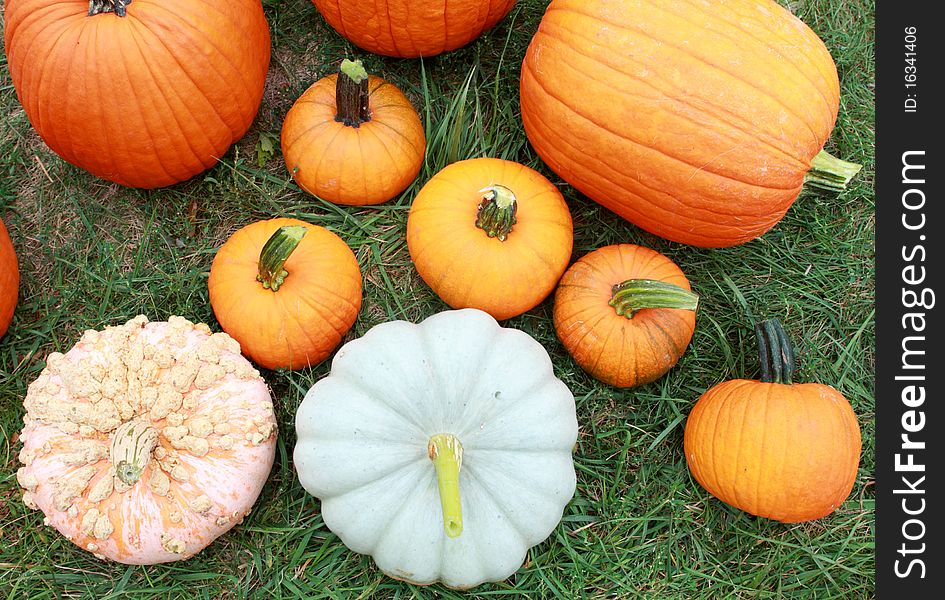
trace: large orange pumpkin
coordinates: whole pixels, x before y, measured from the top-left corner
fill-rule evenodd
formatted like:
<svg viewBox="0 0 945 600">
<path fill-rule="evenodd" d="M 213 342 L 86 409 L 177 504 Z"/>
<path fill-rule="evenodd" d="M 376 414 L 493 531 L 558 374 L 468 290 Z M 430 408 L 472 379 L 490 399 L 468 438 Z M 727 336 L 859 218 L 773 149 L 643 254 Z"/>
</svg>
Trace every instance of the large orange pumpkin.
<svg viewBox="0 0 945 600">
<path fill-rule="evenodd" d="M 428 181 L 414 199 L 407 221 L 407 240 L 409 251 L 418 273 L 437 295 L 453 308 L 478 308 L 500 320 L 521 314 L 539 304 L 554 288 L 569 263 L 573 242 L 573 228 L 569 208 L 557 188 L 538 172 L 515 162 L 492 158 L 476 158 L 452 163 Z"/>
<path fill-rule="evenodd" d="M 834 388 L 820 383 L 793 383 L 794 358 L 791 343 L 779 322 L 770 320 L 757 325 L 757 331 L 762 368 L 760 380 L 739 379 L 726 381 L 711 388 L 702 395 L 691 410 L 685 427 L 684 440 L 685 455 L 692 475 L 713 496 L 748 513 L 785 522 L 799 522 L 820 518 L 833 512 L 848 496 L 856 479 L 861 448 L 861 434 L 855 413 L 846 398 Z"/>
<path fill-rule="evenodd" d="M 326 229 L 297 219 L 276 218 L 252 223 L 235 232 L 219 249 L 212 263 L 208 284 L 210 301 L 220 326 L 240 344 L 243 353 L 262 367 L 296 369 L 318 364 L 333 351 L 356 320 L 362 302 L 362 280 L 359 265 L 352 251 L 340 237 Z"/>
<path fill-rule="evenodd" d="M 419 115 L 409 100 L 398 88 L 378 77 L 369 76 L 359 61 L 346 61 L 342 63 L 340 72 L 320 79 L 301 95 L 286 114 L 281 133 L 281 144 L 286 165 L 301 188 L 325 200 L 344 205 L 371 205 L 386 202 L 401 192 L 416 178 L 423 163 L 426 141 Z"/>
<path fill-rule="evenodd" d="M 5 0 L 5 48 L 13 84 L 30 122 L 48 146 L 65 160 L 107 180 L 133 187 L 156 188 L 185 180 L 210 167 L 249 129 L 260 104 L 270 56 L 269 29 L 259 0 L 98 0 Z"/>
<path fill-rule="evenodd" d="M 358 46 L 372 53 L 405 58 L 435 55 L 464 46 L 495 25 L 511 10 L 516 0 L 312 0 L 316 7 L 330 25 L 343 36 Z"/>
<path fill-rule="evenodd" d="M 553 317 L 557 335 L 576 362 L 596 379 L 617 387 L 632 387 L 655 381 L 675 365 L 690 343 L 694 330 L 698 296 L 690 291 L 690 284 L 681 269 L 669 258 L 651 249 L 631 244 L 604 246 L 587 254 L 574 263 L 561 278 L 555 296 Z"/>
<path fill-rule="evenodd" d="M 4 222 L 0 219 L 0 338 L 5 334 L 11 322 L 18 298 L 19 278 L 18 262 L 16 254 Z"/>
<path fill-rule="evenodd" d="M 670 2 L 662 0 L 552 0 L 526 53 L 520 80 L 521 112 L 528 139 L 547 165 L 582 193 L 644 229 L 668 239 L 702 247 L 732 246 L 756 238 L 776 224 L 794 201 L 806 179 L 829 188 L 841 188 L 859 167 L 820 153 L 834 126 L 839 104 L 839 85 L 835 65 L 823 42 L 795 16 L 771 0 L 729 0 L 725 2 Z"/>
</svg>

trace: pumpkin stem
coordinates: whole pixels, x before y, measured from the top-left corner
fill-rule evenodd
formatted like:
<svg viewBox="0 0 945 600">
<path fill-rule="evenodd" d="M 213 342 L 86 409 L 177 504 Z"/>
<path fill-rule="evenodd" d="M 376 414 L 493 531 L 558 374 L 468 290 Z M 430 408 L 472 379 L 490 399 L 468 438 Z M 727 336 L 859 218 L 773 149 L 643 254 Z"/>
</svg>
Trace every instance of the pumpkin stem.
<svg viewBox="0 0 945 600">
<path fill-rule="evenodd" d="M 259 259 L 257 281 L 261 282 L 264 288 L 277 292 L 289 273 L 284 269 L 284 264 L 299 244 L 307 231 L 306 227 L 299 225 L 286 225 L 275 231 L 262 248 Z"/>
<path fill-rule="evenodd" d="M 813 158 L 811 169 L 805 176 L 804 184 L 836 193 L 842 192 L 853 178 L 861 169 L 861 165 L 836 158 L 823 149 Z"/>
<path fill-rule="evenodd" d="M 355 128 L 359 127 L 361 123 L 372 120 L 369 108 L 369 76 L 360 60 L 352 61 L 346 58 L 341 64 L 336 84 L 336 121 Z"/>
<path fill-rule="evenodd" d="M 513 192 L 507 187 L 496 184 L 478 191 L 484 195 L 478 207 L 475 225 L 484 231 L 490 237 L 494 237 L 501 241 L 505 241 L 516 223 L 517 201 Z"/>
<path fill-rule="evenodd" d="M 611 299 L 609 305 L 613 307 L 618 315 L 632 318 L 638 310 L 649 308 L 665 308 L 689 310 L 697 310 L 699 296 L 693 292 L 674 284 L 658 280 L 644 279 L 632 279 L 613 286 Z"/>
<path fill-rule="evenodd" d="M 456 538 L 462 533 L 463 527 L 460 492 L 459 487 L 459 472 L 462 464 L 463 448 L 458 439 L 453 434 L 438 434 L 431 437 L 428 444 L 428 456 L 433 461 L 437 477 L 445 534 L 451 538 Z"/>
<path fill-rule="evenodd" d="M 158 441 L 158 431 L 143 419 L 135 419 L 122 424 L 116 429 L 113 435 L 110 452 L 110 458 L 115 469 L 116 475 L 121 481 L 129 486 L 135 484 L 150 461 L 151 454 Z"/>
<path fill-rule="evenodd" d="M 772 318 L 756 324 L 755 329 L 758 347 L 761 370 L 761 382 L 791 385 L 795 367 L 795 360 L 793 346 L 790 338 L 779 321 Z"/>
<path fill-rule="evenodd" d="M 107 13 L 112 12 L 120 17 L 126 17 L 126 7 L 133 0 L 89 0 L 89 7 L 87 15 L 92 16 L 102 13 Z"/>
</svg>

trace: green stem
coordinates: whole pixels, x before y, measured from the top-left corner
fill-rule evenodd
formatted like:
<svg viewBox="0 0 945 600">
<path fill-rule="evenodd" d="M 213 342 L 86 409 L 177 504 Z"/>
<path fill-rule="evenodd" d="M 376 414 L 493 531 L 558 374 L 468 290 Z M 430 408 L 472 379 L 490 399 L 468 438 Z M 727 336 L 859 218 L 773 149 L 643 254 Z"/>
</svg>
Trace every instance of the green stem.
<svg viewBox="0 0 945 600">
<path fill-rule="evenodd" d="M 810 171 L 805 176 L 804 184 L 836 193 L 842 192 L 853 178 L 861 169 L 861 165 L 841 160 L 822 149 L 813 159 Z"/>
<path fill-rule="evenodd" d="M 793 345 L 788 335 L 779 321 L 775 319 L 767 319 L 755 325 L 761 371 L 761 381 L 768 383 L 791 384 L 795 368 L 795 361 Z"/>
<path fill-rule="evenodd" d="M 504 242 L 516 223 L 517 201 L 513 192 L 507 187 L 497 184 L 480 190 L 483 196 L 478 208 L 475 226 L 485 231 L 489 237 L 494 237 Z"/>
<path fill-rule="evenodd" d="M 658 280 L 644 279 L 632 279 L 613 286 L 611 299 L 609 303 L 619 315 L 632 319 L 637 311 L 647 308 L 667 308 L 689 310 L 696 310 L 699 299 L 698 295 L 677 285 Z"/>
<path fill-rule="evenodd" d="M 336 84 L 336 112 L 335 121 L 340 122 L 347 126 L 358 128 L 360 124 L 372 120 L 369 108 L 369 75 L 360 60 L 352 61 L 346 58 L 341 64 Z"/>
<path fill-rule="evenodd" d="M 138 481 L 145 467 L 149 464 L 152 452 L 158 441 L 159 434 L 148 422 L 142 419 L 136 419 L 127 422 L 118 427 L 113 434 L 110 451 L 110 459 L 115 469 L 116 475 L 124 484 L 132 485 Z"/>
<path fill-rule="evenodd" d="M 451 538 L 456 538 L 462 533 L 463 527 L 461 503 L 459 485 L 459 474 L 462 462 L 463 449 L 458 439 L 453 434 L 438 434 L 431 437 L 428 444 L 428 456 L 433 462 L 437 477 L 445 534 Z"/>
<path fill-rule="evenodd" d="M 307 231 L 306 227 L 299 225 L 286 225 L 275 231 L 262 248 L 259 259 L 257 281 L 261 282 L 264 288 L 276 292 L 289 274 L 284 268 L 284 264 L 297 247 Z"/>
<path fill-rule="evenodd" d="M 112 12 L 120 17 L 126 17 L 126 7 L 133 0 L 89 0 L 88 16 L 93 16 L 102 13 L 108 13 Z"/>
</svg>

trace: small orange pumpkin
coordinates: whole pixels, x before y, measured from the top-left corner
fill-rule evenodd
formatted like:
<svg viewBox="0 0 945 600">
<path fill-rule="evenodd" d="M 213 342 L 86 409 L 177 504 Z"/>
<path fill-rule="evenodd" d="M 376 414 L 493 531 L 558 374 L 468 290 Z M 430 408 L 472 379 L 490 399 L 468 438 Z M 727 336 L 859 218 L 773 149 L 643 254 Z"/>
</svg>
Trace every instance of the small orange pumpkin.
<svg viewBox="0 0 945 600">
<path fill-rule="evenodd" d="M 19 278 L 18 262 L 16 254 L 4 222 L 0 219 L 0 338 L 5 334 L 11 322 L 18 298 Z"/>
<path fill-rule="evenodd" d="M 287 113 L 281 132 L 281 144 L 286 165 L 298 184 L 308 192 L 330 202 L 347 205 L 371 205 L 386 202 L 404 190 L 418 175 L 425 153 L 426 141 L 419 115 L 408 99 L 398 88 L 378 77 L 369 76 L 359 61 L 344 60 L 338 74 L 329 75 L 316 82 L 298 99 Z"/>
<path fill-rule="evenodd" d="M 341 238 L 324 228 L 295 219 L 277 218 L 250 224 L 235 232 L 219 250 L 212 263 L 208 284 L 210 301 L 220 326 L 241 345 L 242 352 L 259 365 L 269 369 L 283 368 L 296 369 L 319 363 L 331 353 L 354 323 L 360 309 L 362 297 L 362 281 L 358 263 L 352 251 Z"/>
<path fill-rule="evenodd" d="M 242 138 L 254 120 L 262 98 L 270 57 L 270 35 L 261 0 L 5 0 L 5 47 L 12 81 L 25 113 L 41 138 L 63 159 L 100 177 L 130 187 L 155 188 L 181 182 L 215 165 L 233 143 Z"/>
<path fill-rule="evenodd" d="M 554 172 L 593 200 L 647 231 L 677 242 L 706 247 L 732 246 L 756 238 L 777 224 L 797 197 L 805 183 L 840 190 L 859 168 L 821 152 L 835 124 L 839 105 L 839 82 L 833 59 L 821 40 L 803 22 L 772 0 L 730 0 L 723 2 L 552 0 L 527 50 L 521 70 L 520 92 L 523 127 L 535 151 Z"/>
<path fill-rule="evenodd" d="M 372 53 L 404 58 L 429 57 L 464 46 L 498 23 L 513 8 L 514 0 L 312 0 L 316 7 L 330 25 L 344 37 L 358 46 Z"/>
<path fill-rule="evenodd" d="M 751 514 L 784 522 L 799 522 L 820 518 L 833 512 L 849 495 L 856 479 L 861 449 L 861 434 L 855 413 L 846 398 L 834 388 L 820 383 L 793 384 L 794 357 L 791 342 L 780 323 L 770 319 L 756 326 L 762 368 L 760 380 L 736 379 L 717 384 L 702 395 L 691 410 L 685 427 L 684 440 L 685 456 L 692 475 L 709 493 L 726 503 Z"/>
<path fill-rule="evenodd" d="M 573 242 L 573 227 L 569 210 L 559 190 L 543 176 L 529 167 L 510 161 L 492 158 L 478 158 L 456 162 L 444 168 L 424 185 L 412 204 L 407 223 L 407 241 L 410 254 L 420 275 L 439 297 L 453 308 L 478 308 L 501 320 L 521 314 L 534 307 L 551 293 L 569 263 Z"/>
<path fill-rule="evenodd" d="M 574 263 L 561 278 L 555 296 L 553 317 L 557 335 L 577 364 L 598 380 L 613 386 L 628 388 L 655 381 L 675 365 L 690 343 L 695 328 L 695 312 L 698 300 L 682 270 L 667 257 L 651 249 L 631 244 L 605 246 L 589 253 Z"/>
</svg>

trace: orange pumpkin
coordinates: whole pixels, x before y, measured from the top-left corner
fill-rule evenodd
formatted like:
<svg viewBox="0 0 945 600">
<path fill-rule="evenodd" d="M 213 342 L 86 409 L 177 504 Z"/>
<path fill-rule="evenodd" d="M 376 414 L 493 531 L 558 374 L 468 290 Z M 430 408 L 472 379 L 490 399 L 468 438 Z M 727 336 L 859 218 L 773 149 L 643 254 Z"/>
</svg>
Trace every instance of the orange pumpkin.
<svg viewBox="0 0 945 600">
<path fill-rule="evenodd" d="M 65 160 L 97 176 L 130 187 L 155 188 L 183 181 L 210 167 L 249 129 L 260 104 L 270 56 L 270 35 L 260 0 L 209 0 L 197 3 L 186 0 L 5 0 L 5 47 L 13 85 L 31 123 L 50 148 Z"/>
<path fill-rule="evenodd" d="M 218 251 L 212 263 L 208 284 L 210 301 L 220 326 L 241 345 L 242 352 L 260 366 L 270 369 L 298 369 L 319 363 L 331 353 L 354 323 L 360 309 L 362 298 L 362 281 L 358 263 L 352 251 L 341 238 L 324 228 L 295 219 L 276 218 L 252 223 L 235 232 Z"/>
<path fill-rule="evenodd" d="M 573 229 L 569 208 L 557 188 L 538 172 L 518 163 L 494 158 L 478 158 L 453 163 L 439 172 L 424 185 L 412 204 L 407 223 L 407 241 L 410 254 L 420 275 L 439 297 L 453 308 L 478 308 L 501 320 L 521 314 L 539 304 L 554 288 L 569 262 L 573 243 Z"/>
<path fill-rule="evenodd" d="M 713 496 L 748 513 L 785 522 L 799 522 L 820 518 L 833 512 L 849 495 L 857 475 L 861 446 L 860 429 L 853 409 L 841 393 L 827 385 L 816 383 L 792 383 L 794 359 L 791 343 L 779 322 L 769 320 L 759 324 L 757 331 L 762 368 L 760 380 L 735 379 L 718 384 L 704 393 L 692 408 L 685 427 L 684 444 L 686 459 L 693 477 Z"/>
<path fill-rule="evenodd" d="M 701 247 L 733 246 L 758 237 L 776 224 L 798 196 L 805 181 L 840 190 L 860 167 L 837 160 L 822 151 L 838 114 L 839 86 L 835 65 L 823 42 L 795 16 L 771 0 L 735 0 L 703 3 L 662 1 L 552 0 L 525 54 L 520 81 L 521 113 L 527 137 L 545 164 L 582 193 L 645 230 L 671 240 Z"/>
<path fill-rule="evenodd" d="M 16 254 L 4 222 L 0 219 L 0 338 L 5 334 L 11 322 L 18 298 L 19 278 L 18 262 Z"/>
<path fill-rule="evenodd" d="M 372 53 L 404 58 L 429 57 L 464 46 L 495 25 L 511 10 L 516 0 L 312 0 L 330 26 L 354 44 Z"/>
<path fill-rule="evenodd" d="M 342 62 L 340 73 L 327 76 L 314 83 L 294 104 L 287 114 L 282 127 L 281 142 L 286 165 L 298 184 L 307 192 L 334 203 L 348 205 L 372 205 L 388 201 L 404 190 L 417 176 L 422 165 L 426 144 L 423 128 L 418 114 L 408 99 L 398 88 L 378 77 L 369 76 L 359 61 Z"/>
<path fill-rule="evenodd" d="M 674 366 L 685 351 L 693 336 L 698 296 L 691 292 L 689 282 L 679 267 L 667 257 L 651 249 L 630 244 L 604 246 L 589 253 L 574 263 L 561 278 L 555 296 L 553 317 L 557 335 L 577 364 L 598 380 L 613 386 L 628 388 L 655 381 Z"/>
</svg>

